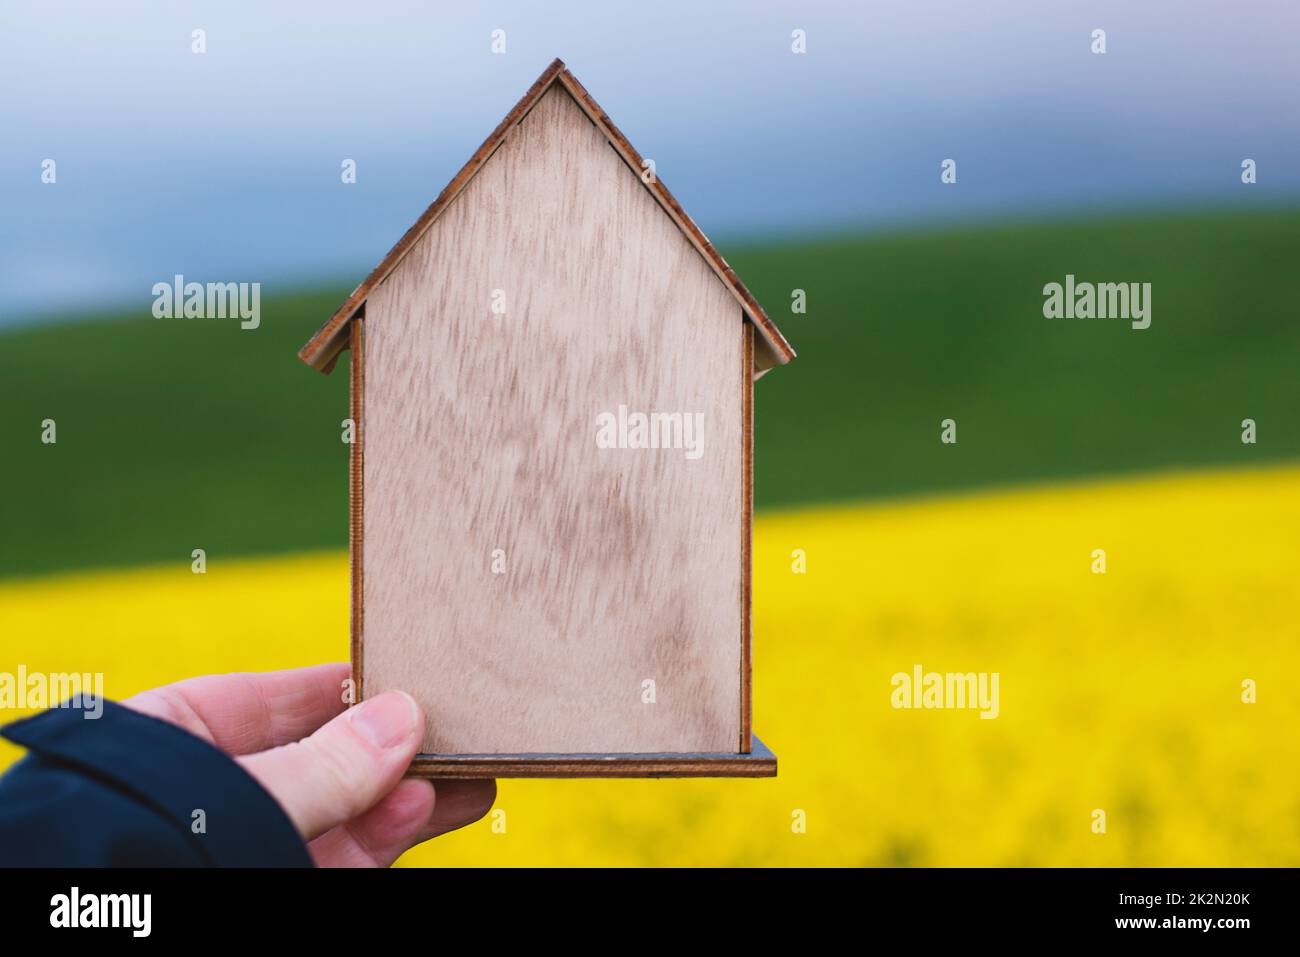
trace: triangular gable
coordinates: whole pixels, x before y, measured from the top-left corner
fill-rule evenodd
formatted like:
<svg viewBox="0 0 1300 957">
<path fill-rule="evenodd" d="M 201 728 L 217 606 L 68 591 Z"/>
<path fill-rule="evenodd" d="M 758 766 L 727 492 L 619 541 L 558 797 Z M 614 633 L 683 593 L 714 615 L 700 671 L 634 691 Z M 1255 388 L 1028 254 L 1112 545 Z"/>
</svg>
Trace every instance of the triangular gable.
<svg viewBox="0 0 1300 957">
<path fill-rule="evenodd" d="M 302 361 L 327 374 L 348 342 L 349 320 L 363 313 L 366 299 L 391 273 L 553 84 L 558 83 L 569 93 L 642 183 L 643 159 L 561 60 L 555 59 L 428 208 L 334 314 L 298 352 Z M 759 334 L 755 339 L 754 362 L 755 379 L 773 366 L 788 363 L 796 354 L 745 286 L 657 176 L 646 187 L 734 297 Z"/>
</svg>

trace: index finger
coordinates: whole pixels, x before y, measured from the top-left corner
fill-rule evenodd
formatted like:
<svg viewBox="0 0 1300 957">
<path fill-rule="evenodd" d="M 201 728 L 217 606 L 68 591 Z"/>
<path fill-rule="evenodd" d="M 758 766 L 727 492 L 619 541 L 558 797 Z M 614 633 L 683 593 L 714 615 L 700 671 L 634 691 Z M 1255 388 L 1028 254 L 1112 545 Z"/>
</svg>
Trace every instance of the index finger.
<svg viewBox="0 0 1300 957">
<path fill-rule="evenodd" d="M 348 663 L 332 663 L 284 671 L 203 676 L 144 691 L 121 703 L 134 710 L 177 725 L 232 755 L 250 754 L 305 738 L 345 709 L 343 683 L 350 675 Z"/>
</svg>

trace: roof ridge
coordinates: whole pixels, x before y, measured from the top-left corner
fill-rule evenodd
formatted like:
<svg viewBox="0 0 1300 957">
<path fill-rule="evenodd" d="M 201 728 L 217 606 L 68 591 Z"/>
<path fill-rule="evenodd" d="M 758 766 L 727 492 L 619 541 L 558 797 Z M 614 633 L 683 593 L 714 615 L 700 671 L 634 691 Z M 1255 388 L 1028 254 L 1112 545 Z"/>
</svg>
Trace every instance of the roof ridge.
<svg viewBox="0 0 1300 957">
<path fill-rule="evenodd" d="M 561 60 L 554 59 L 431 204 L 336 311 L 299 350 L 299 357 L 312 367 L 328 374 L 346 345 L 349 320 L 362 313 L 369 294 L 394 271 L 406 255 L 499 148 L 510 132 L 557 81 L 602 133 L 737 300 L 759 332 L 764 354 L 762 365 L 756 350 L 755 376 L 773 366 L 787 363 L 796 354 L 737 275 L 656 175 L 649 184 L 641 177 L 642 157 Z"/>
</svg>

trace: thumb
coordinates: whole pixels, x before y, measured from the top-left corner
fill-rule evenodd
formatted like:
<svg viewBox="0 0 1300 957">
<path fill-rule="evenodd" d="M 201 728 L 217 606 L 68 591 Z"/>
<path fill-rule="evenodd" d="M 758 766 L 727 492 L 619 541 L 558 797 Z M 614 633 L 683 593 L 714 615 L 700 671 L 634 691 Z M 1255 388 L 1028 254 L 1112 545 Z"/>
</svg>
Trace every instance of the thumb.
<svg viewBox="0 0 1300 957">
<path fill-rule="evenodd" d="M 387 692 L 346 710 L 305 739 L 238 759 L 242 765 L 279 803 L 306 842 L 364 813 L 395 787 L 407 769 L 421 742 L 424 718 L 416 701 L 403 691 Z"/>
</svg>

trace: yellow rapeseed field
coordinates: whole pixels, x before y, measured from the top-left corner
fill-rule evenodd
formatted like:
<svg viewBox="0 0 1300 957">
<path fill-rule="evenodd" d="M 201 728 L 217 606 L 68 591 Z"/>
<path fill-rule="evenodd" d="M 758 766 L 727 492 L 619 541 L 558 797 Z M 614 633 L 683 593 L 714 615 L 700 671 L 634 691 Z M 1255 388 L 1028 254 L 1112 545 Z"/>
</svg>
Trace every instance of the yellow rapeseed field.
<svg viewBox="0 0 1300 957">
<path fill-rule="evenodd" d="M 755 534 L 755 730 L 780 756 L 779 778 L 754 781 L 504 781 L 496 830 L 488 820 L 406 855 L 403 864 L 782 865 L 1298 865 L 1300 857 L 1300 467 L 1204 473 L 762 515 Z M 170 567 L 0 583 L 0 671 L 102 671 L 110 697 L 199 673 L 282 668 L 347 657 L 347 562 L 342 553 L 232 562 L 210 554 L 207 575 L 192 575 L 187 551 Z M 891 676 L 919 665 L 927 671 L 998 673 L 999 716 L 985 721 L 973 710 L 904 710 L 891 707 Z M 1105 549 L 1106 574 L 1093 574 L 1095 549 Z M 806 554 L 806 574 L 791 571 L 796 548 Z M 1247 679 L 1256 683 L 1257 702 L 1241 699 Z M 1094 833 L 1095 810 L 1105 811 L 1105 833 Z M 20 754 L 3 744 L 0 765 Z"/>
</svg>

